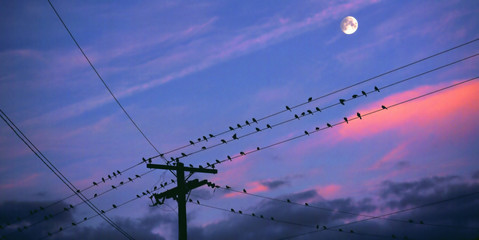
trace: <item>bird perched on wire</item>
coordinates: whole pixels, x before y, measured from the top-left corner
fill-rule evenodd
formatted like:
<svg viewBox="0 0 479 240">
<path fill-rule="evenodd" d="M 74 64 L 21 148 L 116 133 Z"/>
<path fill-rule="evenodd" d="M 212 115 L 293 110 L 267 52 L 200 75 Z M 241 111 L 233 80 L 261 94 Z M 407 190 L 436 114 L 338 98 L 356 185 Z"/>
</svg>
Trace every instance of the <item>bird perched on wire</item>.
<svg viewBox="0 0 479 240">
<path fill-rule="evenodd" d="M 315 111 L 321 112 L 321 109 L 318 107 L 314 108 L 317 110 Z"/>
<path fill-rule="evenodd" d="M 182 152 L 181 154 L 184 158 L 185 157 L 188 155 Z"/>
<path fill-rule="evenodd" d="M 245 153 L 241 151 L 240 154 L 241 155 L 247 155 Z"/>
<path fill-rule="evenodd" d="M 237 127 L 242 129 L 242 126 L 239 124 L 237 124 Z"/>
<path fill-rule="evenodd" d="M 194 142 L 190 140 L 189 143 L 192 145 L 194 145 Z"/>
<path fill-rule="evenodd" d="M 305 134 L 309 136 L 309 132 L 308 131 L 304 131 Z"/>
<path fill-rule="evenodd" d="M 254 118 L 252 118 L 252 120 L 253 122 L 258 124 L 257 120 Z"/>
<path fill-rule="evenodd" d="M 216 137 L 212 134 L 209 134 L 210 139 L 211 138 L 212 138 Z"/>
<path fill-rule="evenodd" d="M 307 110 L 308 113 L 312 115 L 313 115 L 313 112 L 311 110 Z"/>
<path fill-rule="evenodd" d="M 290 107 L 289 106 L 285 106 L 286 109 L 290 111 L 291 111 Z"/>
<path fill-rule="evenodd" d="M 360 113 L 358 112 L 357 111 L 357 115 L 361 120 L 362 118 L 362 117 Z"/>
<path fill-rule="evenodd" d="M 269 128 L 272 129 L 272 127 L 268 124 L 266 125 L 268 129 Z"/>
<path fill-rule="evenodd" d="M 206 136 L 203 136 L 203 138 L 205 141 L 209 141 L 208 140 Z"/>
<path fill-rule="evenodd" d="M 247 193 L 246 189 L 243 189 L 243 192 L 246 193 Z"/>
<path fill-rule="evenodd" d="M 332 128 L 332 125 L 329 123 L 325 124 L 328 125 L 326 126 Z"/>
<path fill-rule="evenodd" d="M 343 99 L 339 99 L 340 104 L 345 105 L 344 102 L 347 100 Z"/>
<path fill-rule="evenodd" d="M 102 180 L 105 184 L 105 180 L 102 176 Z"/>
<path fill-rule="evenodd" d="M 347 124 L 348 124 L 348 120 L 347 117 L 342 118 L 344 119 Z"/>
<path fill-rule="evenodd" d="M 298 115 L 297 114 L 293 115 L 295 116 L 295 118 L 299 120 L 300 119 Z"/>
<path fill-rule="evenodd" d="M 388 109 L 386 106 L 382 105 L 382 107 L 381 105 L 382 109 Z"/>
<path fill-rule="evenodd" d="M 314 98 L 310 97 L 308 98 L 308 102 L 311 102 L 313 99 Z"/>
<path fill-rule="evenodd" d="M 97 186 L 97 183 L 95 182 L 93 182 L 93 185 Z"/>
<path fill-rule="evenodd" d="M 250 126 L 249 120 L 248 122 L 246 119 L 245 124 L 249 126 Z"/>
<path fill-rule="evenodd" d="M 375 91 L 380 92 L 379 88 L 376 86 L 374 88 Z"/>
<path fill-rule="evenodd" d="M 364 96 L 367 97 L 367 93 L 365 91 L 361 91 Z"/>
<path fill-rule="evenodd" d="M 228 160 L 232 161 L 232 159 L 228 154 L 227 156 Z"/>
<path fill-rule="evenodd" d="M 232 137 L 233 139 L 238 140 L 237 134 L 234 134 Z"/>
<path fill-rule="evenodd" d="M 225 144 L 227 143 L 227 141 L 223 139 L 221 139 L 221 142 Z"/>
<path fill-rule="evenodd" d="M 113 208 L 117 208 L 118 207 L 114 204 L 112 204 Z"/>
<path fill-rule="evenodd" d="M 260 129 L 256 127 L 257 128 L 255 128 L 257 132 L 261 131 L 261 129 Z"/>
<path fill-rule="evenodd" d="M 121 175 L 121 173 L 118 169 L 117 172 L 117 174 Z"/>
<path fill-rule="evenodd" d="M 235 129 L 233 127 L 229 126 L 229 130 L 233 131 Z"/>
</svg>

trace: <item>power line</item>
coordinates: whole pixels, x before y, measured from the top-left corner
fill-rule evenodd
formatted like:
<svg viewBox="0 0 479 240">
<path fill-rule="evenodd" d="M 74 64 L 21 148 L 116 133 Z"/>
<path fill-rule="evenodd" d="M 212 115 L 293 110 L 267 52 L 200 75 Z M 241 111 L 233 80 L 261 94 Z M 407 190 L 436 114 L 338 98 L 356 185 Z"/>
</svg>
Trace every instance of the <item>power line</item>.
<svg viewBox="0 0 479 240">
<path fill-rule="evenodd" d="M 92 203 L 71 183 L 43 154 L 23 133 L 9 118 L 0 108 L 0 116 L 5 122 L 24 143 L 54 174 L 73 192 L 95 212 L 99 213 L 98 208 Z M 120 227 L 105 215 L 101 215 L 102 218 L 118 231 L 122 234 L 129 239 L 135 239 L 132 237 Z"/>
<path fill-rule="evenodd" d="M 311 131 L 306 131 L 302 134 L 279 141 L 263 147 L 257 147 L 256 149 L 248 151 L 240 152 L 240 154 L 231 156 L 228 155 L 225 159 L 221 160 L 217 160 L 212 164 L 207 163 L 206 168 L 211 167 L 215 167 L 215 165 L 223 163 L 227 161 L 232 161 L 232 160 L 249 154 L 267 149 L 284 143 L 289 142 L 302 137 L 308 136 L 315 133 L 331 128 L 335 126 L 347 123 L 346 121 L 342 121 L 331 124 L 327 122 L 326 127 L 317 127 Z M 431 95 L 468 82 L 478 79 L 479 77 L 476 77 L 461 81 L 454 84 L 426 93 L 400 102 L 387 106 L 382 105 L 381 108 L 372 111 L 361 115 L 361 119 L 362 118 L 394 107 Z M 360 119 L 360 117 L 356 116 L 349 118 L 348 117 L 348 121 L 352 121 Z"/>
<path fill-rule="evenodd" d="M 395 211 L 389 213 L 363 219 L 354 221 L 348 223 L 336 225 L 328 228 L 337 228 L 346 226 L 358 223 L 367 221 L 392 215 L 404 212 L 415 210 L 421 208 L 427 207 L 440 204 L 447 202 L 456 200 L 473 196 L 479 194 L 479 191 L 475 191 L 477 192 L 474 192 L 450 198 L 424 204 L 409 208 L 399 210 Z M 293 235 L 284 238 L 278 239 L 281 240 L 290 239 L 302 236 L 320 232 L 324 230 L 324 229 L 320 230 L 307 232 L 301 234 Z"/>
<path fill-rule="evenodd" d="M 114 99 L 117 104 L 122 110 L 135 127 L 141 134 L 144 138 L 157 153 L 160 154 L 159 150 L 158 150 L 150 140 L 140 128 L 123 106 L 119 101 L 107 84 L 101 76 L 90 60 L 85 53 L 73 35 L 61 17 L 53 5 L 50 0 L 47 0 L 49 4 L 64 27 L 75 44 L 96 74 L 110 94 Z"/>
<path fill-rule="evenodd" d="M 180 159 L 185 158 L 197 153 L 205 151 L 209 149 L 214 148 L 245 137 L 285 124 L 308 116 L 312 116 L 314 113 L 321 112 L 327 109 L 337 106 L 342 105 L 346 102 L 357 99 L 361 97 L 364 97 L 373 93 L 379 93 L 379 91 L 416 78 L 447 67 L 461 62 L 478 56 L 479 53 L 469 56 L 449 63 L 412 76 L 392 83 L 382 87 L 378 87 L 377 90 L 372 90 L 368 92 L 362 91 L 362 94 L 356 94 L 351 97 L 347 99 L 343 99 L 335 103 L 321 108 L 317 106 L 316 110 L 309 110 L 300 114 L 295 114 L 294 117 L 284 120 L 279 123 L 268 125 L 262 128 L 256 128 L 256 131 L 253 131 L 229 140 L 221 139 L 221 142 L 207 147 L 203 147 L 200 149 L 186 154 L 182 152 L 182 156 L 177 157 L 171 159 Z"/>
<path fill-rule="evenodd" d="M 473 43 L 479 40 L 479 37 L 470 41 L 460 44 L 448 49 L 444 50 L 423 58 L 402 66 L 396 68 L 380 74 L 361 81 L 333 91 L 318 97 L 314 98 L 310 98 L 306 101 L 292 106 L 285 109 L 265 116 L 257 119 L 252 117 L 251 122 L 258 122 L 280 114 L 321 99 L 351 88 L 365 83 L 384 76 L 403 69 L 419 63 L 454 50 L 465 46 Z M 202 138 L 198 138 L 198 141 L 190 141 L 190 143 L 164 152 L 151 158 L 163 157 L 173 152 L 192 146 L 197 143 L 231 132 L 244 127 L 250 126 L 251 124 L 244 123 L 246 124 L 237 124 L 237 128 L 229 126 L 229 129 L 216 134 L 208 134 L 208 138 L 205 134 Z"/>
<path fill-rule="evenodd" d="M 388 218 L 384 217 L 380 217 L 363 214 L 357 213 L 341 210 L 330 208 L 321 207 L 310 204 L 306 202 L 304 204 L 292 201 L 289 199 L 284 200 L 282 199 L 270 197 L 248 192 L 246 189 L 241 190 L 237 190 L 232 188 L 227 185 L 224 187 L 212 183 L 213 188 L 219 188 L 225 190 L 242 194 L 256 197 L 273 201 L 280 202 L 288 204 L 301 206 L 303 207 L 316 209 L 329 212 L 345 214 L 349 215 L 365 217 L 370 218 L 379 218 L 384 220 L 403 223 L 420 225 L 427 226 L 441 227 L 456 228 L 470 229 L 479 230 L 479 228 L 464 226 L 451 225 L 447 225 L 427 223 L 421 220 L 417 221 L 410 219 L 409 220 Z"/>
</svg>

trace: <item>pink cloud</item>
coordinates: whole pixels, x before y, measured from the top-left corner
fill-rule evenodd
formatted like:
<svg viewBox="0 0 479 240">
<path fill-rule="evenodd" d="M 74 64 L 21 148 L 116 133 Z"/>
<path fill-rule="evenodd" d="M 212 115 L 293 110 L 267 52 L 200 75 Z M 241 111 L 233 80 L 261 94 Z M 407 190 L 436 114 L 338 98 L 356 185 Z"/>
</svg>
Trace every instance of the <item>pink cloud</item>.
<svg viewBox="0 0 479 240">
<path fill-rule="evenodd" d="M 407 148 L 408 144 L 407 142 L 403 142 L 394 148 L 375 163 L 371 166 L 370 170 L 377 170 L 384 166 L 384 165 L 389 163 L 389 164 L 393 161 L 402 159 L 407 153 L 408 152 Z"/>
<path fill-rule="evenodd" d="M 315 188 L 318 193 L 323 197 L 328 198 L 335 197 L 339 192 L 342 187 L 339 185 L 333 184 L 331 184 L 329 185 L 317 187 Z"/>
<path fill-rule="evenodd" d="M 21 179 L 8 183 L 4 183 L 0 184 L 0 190 L 17 188 L 24 187 L 32 187 L 36 182 L 35 180 L 41 175 L 36 173 L 34 174 L 32 174 L 26 177 L 22 177 Z"/>
<path fill-rule="evenodd" d="M 256 193 L 263 192 L 269 190 L 268 187 L 257 181 L 253 181 L 255 182 L 251 182 L 247 183 L 245 188 L 248 193 Z M 241 196 L 246 196 L 246 195 L 241 193 L 235 192 L 231 192 L 223 196 L 226 198 L 229 198 Z M 238 188 L 237 190 L 239 190 Z"/>
</svg>

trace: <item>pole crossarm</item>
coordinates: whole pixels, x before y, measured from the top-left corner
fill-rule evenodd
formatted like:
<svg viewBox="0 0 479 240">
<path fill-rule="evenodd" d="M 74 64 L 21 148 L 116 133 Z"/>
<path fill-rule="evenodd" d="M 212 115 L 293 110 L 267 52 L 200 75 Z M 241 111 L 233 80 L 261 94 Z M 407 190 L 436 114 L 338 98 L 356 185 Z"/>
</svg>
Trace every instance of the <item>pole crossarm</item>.
<svg viewBox="0 0 479 240">
<path fill-rule="evenodd" d="M 209 173 L 216 174 L 218 171 L 215 169 L 196 168 L 188 167 L 183 167 L 183 171 L 194 172 Z M 178 170 L 178 166 L 165 165 L 157 164 L 147 164 L 147 168 L 159 169 L 174 170 Z"/>
</svg>

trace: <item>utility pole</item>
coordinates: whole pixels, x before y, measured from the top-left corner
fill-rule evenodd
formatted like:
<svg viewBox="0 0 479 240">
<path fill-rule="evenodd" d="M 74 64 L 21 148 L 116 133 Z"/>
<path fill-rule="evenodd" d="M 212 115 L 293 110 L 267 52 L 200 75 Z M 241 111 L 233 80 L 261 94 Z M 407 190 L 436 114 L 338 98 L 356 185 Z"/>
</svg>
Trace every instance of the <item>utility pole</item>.
<svg viewBox="0 0 479 240">
<path fill-rule="evenodd" d="M 187 240 L 187 230 L 186 207 L 186 194 L 190 191 L 205 184 L 207 184 L 207 180 L 200 181 L 197 179 L 191 181 L 185 182 L 185 171 L 193 173 L 196 172 L 217 174 L 217 169 L 194 168 L 190 167 L 184 167 L 184 163 L 178 162 L 177 161 L 176 166 L 155 164 L 147 164 L 147 168 L 160 169 L 172 170 L 176 170 L 177 183 L 177 187 L 158 194 L 156 193 L 152 195 L 155 197 L 156 203 L 153 205 L 160 205 L 164 203 L 165 199 L 172 198 L 176 200 L 178 204 L 178 232 L 179 240 Z"/>
</svg>

